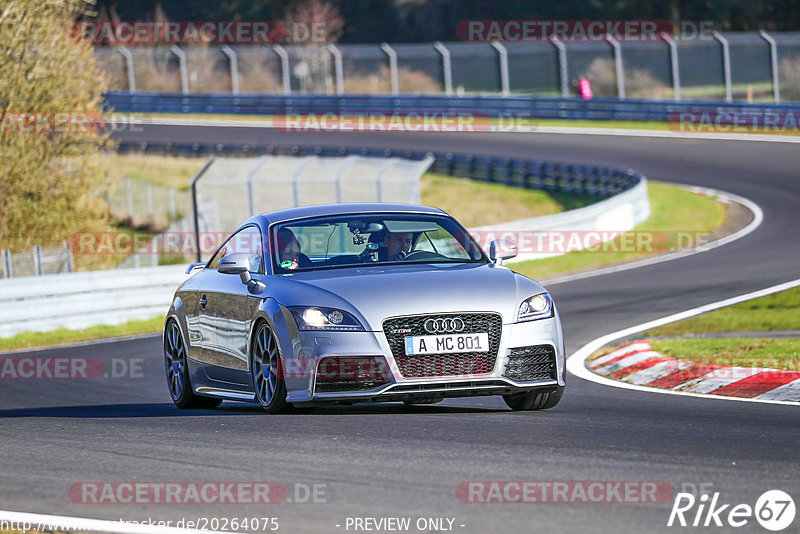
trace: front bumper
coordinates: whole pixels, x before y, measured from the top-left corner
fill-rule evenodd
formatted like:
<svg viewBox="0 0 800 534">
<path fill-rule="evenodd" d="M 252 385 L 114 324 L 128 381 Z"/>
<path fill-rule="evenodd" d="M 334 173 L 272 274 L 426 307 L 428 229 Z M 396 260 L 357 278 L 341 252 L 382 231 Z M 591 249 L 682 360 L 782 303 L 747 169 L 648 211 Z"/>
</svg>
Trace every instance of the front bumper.
<svg viewBox="0 0 800 534">
<path fill-rule="evenodd" d="M 384 332 L 299 332 L 291 342 L 291 350 L 284 350 L 284 356 L 290 353 L 293 367 L 309 370 L 301 376 L 286 376 L 287 402 L 353 402 L 388 401 L 511 394 L 536 390 L 547 391 L 564 385 L 565 359 L 560 321 L 557 315 L 549 319 L 519 323 L 503 324 L 497 357 L 492 372 L 473 375 L 462 375 L 441 377 L 409 378 L 403 376 L 393 357 Z M 323 359 L 332 357 L 384 357 L 388 366 L 387 381 L 369 389 L 319 391 L 316 385 L 316 370 Z M 512 348 L 550 346 L 555 357 L 555 372 L 546 377 L 537 374 L 534 380 L 516 380 L 513 373 L 507 373 Z"/>
</svg>

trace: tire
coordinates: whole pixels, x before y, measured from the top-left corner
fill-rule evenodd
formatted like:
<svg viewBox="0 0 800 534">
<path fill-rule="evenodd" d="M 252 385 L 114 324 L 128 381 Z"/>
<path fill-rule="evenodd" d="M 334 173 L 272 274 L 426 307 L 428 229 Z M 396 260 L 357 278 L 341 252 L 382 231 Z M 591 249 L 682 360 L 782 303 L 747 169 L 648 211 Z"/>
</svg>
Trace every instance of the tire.
<svg viewBox="0 0 800 534">
<path fill-rule="evenodd" d="M 560 385 L 556 390 L 547 392 L 539 392 L 521 393 L 509 395 L 504 395 L 503 398 L 508 407 L 515 411 L 532 410 L 532 411 L 548 409 L 556 406 L 562 398 L 565 387 Z"/>
<path fill-rule="evenodd" d="M 290 410 L 291 406 L 286 401 L 286 389 L 285 382 L 282 376 L 282 366 L 279 347 L 274 333 L 266 322 L 261 321 L 256 327 L 254 338 L 252 342 L 250 361 L 251 376 L 253 380 L 255 396 L 258 402 L 267 413 L 279 413 Z"/>
<path fill-rule="evenodd" d="M 192 387 L 188 370 L 186 345 L 180 328 L 176 320 L 170 319 L 165 326 L 164 345 L 165 369 L 168 389 L 171 397 L 176 406 L 182 409 L 199 408 L 213 408 L 221 405 L 222 399 L 201 396 L 194 394 Z"/>
</svg>

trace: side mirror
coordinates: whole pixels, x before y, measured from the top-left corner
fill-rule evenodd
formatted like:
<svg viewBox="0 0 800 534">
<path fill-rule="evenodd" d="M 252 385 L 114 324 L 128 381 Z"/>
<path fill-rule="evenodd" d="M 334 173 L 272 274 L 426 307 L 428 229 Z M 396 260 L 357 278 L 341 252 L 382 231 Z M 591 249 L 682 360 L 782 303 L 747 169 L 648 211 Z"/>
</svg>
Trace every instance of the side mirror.
<svg viewBox="0 0 800 534">
<path fill-rule="evenodd" d="M 218 272 L 225 274 L 238 274 L 244 284 L 249 284 L 251 280 L 250 271 L 251 267 L 248 255 L 244 254 L 230 254 L 222 257 L 219 261 L 217 267 Z"/>
<path fill-rule="evenodd" d="M 504 260 L 512 259 L 518 255 L 518 249 L 516 244 L 508 240 L 500 239 L 501 240 L 491 242 L 489 251 L 490 259 L 498 265 L 502 265 Z"/>
</svg>

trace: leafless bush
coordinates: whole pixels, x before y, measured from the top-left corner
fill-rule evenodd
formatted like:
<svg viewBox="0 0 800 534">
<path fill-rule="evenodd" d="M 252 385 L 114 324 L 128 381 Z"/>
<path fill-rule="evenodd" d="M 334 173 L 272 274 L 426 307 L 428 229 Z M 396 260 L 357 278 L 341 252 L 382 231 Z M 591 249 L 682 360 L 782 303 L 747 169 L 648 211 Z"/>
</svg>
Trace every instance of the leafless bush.
<svg viewBox="0 0 800 534">
<path fill-rule="evenodd" d="M 672 95 L 672 89 L 653 76 L 649 71 L 641 69 L 634 69 L 626 68 L 625 73 L 625 88 L 627 96 L 641 98 L 664 98 Z M 596 58 L 589 66 L 583 74 L 591 83 L 594 94 L 604 96 L 617 96 L 617 80 L 614 60 L 605 58 Z"/>
</svg>

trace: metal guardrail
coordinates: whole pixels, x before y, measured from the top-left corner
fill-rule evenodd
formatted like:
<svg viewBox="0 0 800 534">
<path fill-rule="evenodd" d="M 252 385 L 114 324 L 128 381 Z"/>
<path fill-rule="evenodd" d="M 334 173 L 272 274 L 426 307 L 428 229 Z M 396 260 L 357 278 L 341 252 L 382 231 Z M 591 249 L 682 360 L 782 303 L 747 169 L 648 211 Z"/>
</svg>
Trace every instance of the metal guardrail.
<svg viewBox="0 0 800 534">
<path fill-rule="evenodd" d="M 679 101 L 635 100 L 600 98 L 589 100 L 574 98 L 545 98 L 529 96 L 438 96 L 312 95 L 195 95 L 152 93 L 113 93 L 106 94 L 106 108 L 121 113 L 173 113 L 275 115 L 291 113 L 399 113 L 470 113 L 478 116 L 544 119 L 678 121 L 680 113 L 711 113 L 716 115 L 731 114 L 800 113 L 800 104 L 761 104 L 733 103 L 722 101 Z M 733 118 L 719 117 L 720 122 L 729 123 Z"/>
<path fill-rule="evenodd" d="M 623 170 L 599 166 L 583 165 L 482 155 L 378 149 L 314 146 L 288 146 L 211 143 L 155 143 L 122 141 L 118 146 L 119 152 L 138 152 L 180 155 L 209 156 L 217 154 L 240 155 L 274 154 L 303 156 L 312 155 L 338 157 L 352 155 L 375 157 L 401 157 L 417 160 L 422 160 L 432 155 L 435 159 L 430 172 L 482 181 L 526 188 L 608 197 L 632 188 L 640 182 L 642 176 L 631 170 Z"/>
<path fill-rule="evenodd" d="M 134 269 L 97 271 L 59 274 L 0 280 L 0 337 L 9 337 L 21 332 L 31 331 L 44 332 L 59 328 L 80 329 L 99 324 L 118 324 L 133 320 L 148 319 L 166 313 L 176 288 L 187 276 L 183 265 Z"/>
</svg>

